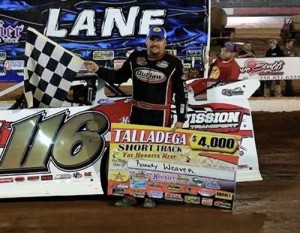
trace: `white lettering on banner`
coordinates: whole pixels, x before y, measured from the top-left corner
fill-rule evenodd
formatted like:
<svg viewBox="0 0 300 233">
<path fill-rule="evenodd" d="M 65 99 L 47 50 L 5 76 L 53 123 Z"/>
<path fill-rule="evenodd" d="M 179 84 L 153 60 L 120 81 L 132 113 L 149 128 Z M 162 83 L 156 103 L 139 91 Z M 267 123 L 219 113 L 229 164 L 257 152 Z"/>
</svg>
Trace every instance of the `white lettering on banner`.
<svg viewBox="0 0 300 233">
<path fill-rule="evenodd" d="M 140 6 L 134 6 L 129 9 L 128 13 L 127 20 L 126 20 L 122 10 L 123 9 L 110 7 L 106 9 L 101 29 L 101 37 L 108 37 L 112 36 L 113 30 L 115 26 L 120 33 L 121 37 L 130 36 L 134 36 L 135 26 L 136 22 L 138 22 L 138 15 L 140 10 Z M 86 31 L 86 36 L 96 36 L 95 17 L 95 11 L 87 9 L 81 12 L 77 17 L 71 30 L 68 34 L 72 36 L 77 36 L 82 31 Z M 154 25 L 163 25 L 165 20 L 166 10 L 160 9 L 147 9 L 142 12 L 139 25 L 139 35 L 146 35 L 150 26 Z M 45 30 L 45 35 L 52 37 L 66 37 L 68 33 L 67 29 L 63 28 L 60 28 L 59 21 L 60 13 L 60 9 L 53 8 L 49 10 L 49 15 Z"/>
<path fill-rule="evenodd" d="M 139 169 L 156 171 L 163 172 L 167 172 L 179 174 L 198 176 L 206 177 L 211 178 L 222 179 L 234 181 L 235 177 L 235 171 L 222 170 L 209 168 L 201 166 L 194 166 L 178 164 L 173 164 L 164 162 L 160 162 L 143 160 L 129 159 L 128 162 L 128 168 L 131 169 Z"/>
<path fill-rule="evenodd" d="M 156 143 L 175 144 L 186 145 L 187 141 L 186 136 L 185 134 L 182 134 L 164 131 L 151 131 L 147 133 L 143 130 L 142 129 L 138 135 L 138 130 L 131 130 L 115 129 L 116 136 L 115 137 L 114 142 L 118 143 L 122 142 L 123 143 L 138 143 L 136 142 L 145 143 Z"/>
</svg>

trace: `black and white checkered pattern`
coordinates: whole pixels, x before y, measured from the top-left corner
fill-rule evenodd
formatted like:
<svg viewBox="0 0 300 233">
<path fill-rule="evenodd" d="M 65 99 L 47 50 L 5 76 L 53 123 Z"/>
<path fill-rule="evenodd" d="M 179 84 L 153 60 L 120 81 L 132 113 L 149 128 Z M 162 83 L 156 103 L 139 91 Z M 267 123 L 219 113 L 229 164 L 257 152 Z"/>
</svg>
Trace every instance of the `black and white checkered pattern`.
<svg viewBox="0 0 300 233">
<path fill-rule="evenodd" d="M 27 39 L 25 49 L 24 87 L 25 96 L 28 107 L 32 107 L 36 108 L 41 107 L 61 107 L 71 86 L 72 80 L 77 74 L 84 61 L 58 44 L 46 37 L 34 29 L 29 27 L 27 31 Z"/>
</svg>

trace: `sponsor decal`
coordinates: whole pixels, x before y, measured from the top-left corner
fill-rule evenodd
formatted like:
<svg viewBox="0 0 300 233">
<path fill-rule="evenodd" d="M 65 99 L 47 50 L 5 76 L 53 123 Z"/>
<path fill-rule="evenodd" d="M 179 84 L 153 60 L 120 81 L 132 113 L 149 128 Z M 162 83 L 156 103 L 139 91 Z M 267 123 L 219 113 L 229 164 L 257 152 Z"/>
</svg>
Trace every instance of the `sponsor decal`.
<svg viewBox="0 0 300 233">
<path fill-rule="evenodd" d="M 156 66 L 162 68 L 168 68 L 169 67 L 169 63 L 166 61 L 160 61 L 156 63 Z"/>
<path fill-rule="evenodd" d="M 203 180 L 197 177 L 196 177 L 192 179 L 193 183 L 194 183 L 199 186 L 202 186 L 204 182 Z"/>
<path fill-rule="evenodd" d="M 201 198 L 198 196 L 189 195 L 185 195 L 184 198 L 184 202 L 190 204 L 200 204 L 200 202 Z"/>
<path fill-rule="evenodd" d="M 218 79 L 220 75 L 220 71 L 219 67 L 215 66 L 213 66 L 211 70 L 211 72 L 209 78 L 214 79 Z"/>
<path fill-rule="evenodd" d="M 131 180 L 130 183 L 130 187 L 133 189 L 145 189 L 147 186 L 147 181 L 145 180 Z"/>
<path fill-rule="evenodd" d="M 120 59 L 116 59 L 118 60 L 114 60 L 114 69 L 120 69 L 126 60 Z"/>
<path fill-rule="evenodd" d="M 135 76 L 140 80 L 144 82 L 150 83 L 151 84 L 155 84 L 164 82 L 166 79 L 166 78 L 165 74 L 157 70 L 152 69 L 144 67 L 139 68 L 135 69 Z"/>
<path fill-rule="evenodd" d="M 25 181 L 25 177 L 15 177 L 15 182 L 24 182 Z"/>
<path fill-rule="evenodd" d="M 137 192 L 138 193 L 133 192 L 131 195 L 134 197 L 139 198 L 144 198 L 145 196 L 145 194 Z"/>
<path fill-rule="evenodd" d="M 254 59 L 249 59 L 245 61 L 244 66 L 245 67 L 241 67 L 241 72 L 242 74 L 247 73 L 251 76 L 257 74 L 261 76 L 276 75 L 282 75 L 285 73 L 281 70 L 283 70 L 285 63 L 283 60 L 279 60 L 275 61 L 272 63 L 267 63 L 267 62 Z"/>
<path fill-rule="evenodd" d="M 204 188 L 211 189 L 217 189 L 217 190 L 221 189 L 221 187 L 219 183 L 215 181 L 206 181 L 204 184 Z"/>
<path fill-rule="evenodd" d="M 177 181 L 180 182 L 182 182 L 186 184 L 190 183 L 189 180 L 190 182 L 189 178 L 181 175 L 178 175 L 177 177 Z"/>
<path fill-rule="evenodd" d="M 139 190 L 133 189 L 135 190 L 130 190 L 130 195 L 131 195 L 137 198 L 144 198 L 145 196 L 145 192 L 143 190 Z"/>
<path fill-rule="evenodd" d="M 175 201 L 179 202 L 183 202 L 183 199 L 181 194 L 173 193 L 165 193 L 165 200 Z"/>
<path fill-rule="evenodd" d="M 155 198 L 162 199 L 164 195 L 164 193 L 159 191 L 148 191 L 147 194 L 150 198 Z"/>
<path fill-rule="evenodd" d="M 28 176 L 27 179 L 27 181 L 39 181 L 40 177 L 38 176 Z"/>
<path fill-rule="evenodd" d="M 175 182 L 177 180 L 177 176 L 176 175 L 168 174 L 156 173 L 152 173 L 150 177 L 150 180 L 164 182 L 173 182 L 171 181 Z"/>
<path fill-rule="evenodd" d="M 206 111 L 202 111 L 192 112 L 188 113 L 188 116 L 189 128 L 194 129 L 209 129 L 213 130 L 217 132 L 228 132 L 237 131 L 240 129 L 241 121 L 243 117 L 243 112 L 241 111 L 235 111 L 221 110 L 215 111 L 212 109 L 207 109 Z"/>
<path fill-rule="evenodd" d="M 167 190 L 171 191 L 175 191 L 175 192 L 180 190 L 181 187 L 178 185 L 176 185 L 168 184 L 166 188 Z"/>
<path fill-rule="evenodd" d="M 143 66 L 147 65 L 147 62 L 145 57 L 139 57 L 136 59 L 136 63 L 141 66 Z"/>
<path fill-rule="evenodd" d="M 214 206 L 223 208 L 230 209 L 232 208 L 232 203 L 231 203 L 224 201 L 215 201 L 214 204 Z"/>
<path fill-rule="evenodd" d="M 81 178 L 84 176 L 79 172 L 75 172 L 77 173 L 73 173 L 73 178 Z"/>
<path fill-rule="evenodd" d="M 56 180 L 65 179 L 71 179 L 72 175 L 71 177 L 71 174 L 57 174 L 54 179 Z"/>
<path fill-rule="evenodd" d="M 125 167 L 126 163 L 127 165 L 127 160 L 125 159 L 112 159 L 111 162 L 112 160 L 112 165 L 116 167 Z"/>
<path fill-rule="evenodd" d="M 152 188 L 156 188 L 161 189 L 163 188 L 163 183 L 155 182 L 149 182 L 148 186 Z"/>
<path fill-rule="evenodd" d="M 204 188 L 200 190 L 199 193 L 200 195 L 206 197 L 210 197 L 214 196 L 215 192 L 215 190 L 207 189 Z"/>
<path fill-rule="evenodd" d="M 130 117 L 128 116 L 122 116 L 119 120 L 120 123 L 129 124 L 130 124 Z"/>
<path fill-rule="evenodd" d="M 139 172 L 133 171 L 132 170 L 131 175 L 132 179 L 138 179 L 142 180 L 147 179 L 148 175 L 143 171 L 137 171 Z"/>
<path fill-rule="evenodd" d="M 221 199 L 229 200 L 233 200 L 233 193 L 221 191 L 217 191 L 215 194 L 215 197 Z"/>
<path fill-rule="evenodd" d="M 100 105 L 107 105 L 115 103 L 115 101 L 114 100 L 106 99 L 100 99 L 96 102 Z"/>
<path fill-rule="evenodd" d="M 24 29 L 24 25 L 16 26 L 12 27 L 11 25 L 7 26 L 6 27 L 4 21 L 0 20 L 0 42 L 7 43 L 18 43 L 19 41 L 20 36 L 21 38 L 21 33 Z"/>
<path fill-rule="evenodd" d="M 118 188 L 116 188 L 112 190 L 113 194 L 114 195 L 119 196 L 123 196 L 124 194 L 124 189 Z"/>
<path fill-rule="evenodd" d="M 128 174 L 126 172 L 122 171 L 114 171 L 109 174 L 109 179 L 117 182 L 126 182 L 129 178 Z"/>
<path fill-rule="evenodd" d="M 92 172 L 84 172 L 84 177 L 87 178 L 91 178 L 92 176 Z"/>
<path fill-rule="evenodd" d="M 12 178 L 0 178 L 0 183 L 10 183 L 14 182 L 14 179 Z"/>
<path fill-rule="evenodd" d="M 222 94 L 226 96 L 242 95 L 244 94 L 244 92 L 241 87 L 237 87 L 233 89 L 222 89 Z"/>
<path fill-rule="evenodd" d="M 213 199 L 211 198 L 202 198 L 201 203 L 202 205 L 207 206 L 212 206 L 213 204 Z"/>
<path fill-rule="evenodd" d="M 53 175 L 42 175 L 41 177 L 41 181 L 46 181 L 53 180 Z"/>
<path fill-rule="evenodd" d="M 118 183 L 117 188 L 122 189 L 128 189 L 129 188 L 128 184 L 124 183 L 120 183 L 122 184 L 119 184 Z"/>
<path fill-rule="evenodd" d="M 114 58 L 114 51 L 112 50 L 110 51 L 93 51 L 93 60 L 113 60 Z"/>
</svg>

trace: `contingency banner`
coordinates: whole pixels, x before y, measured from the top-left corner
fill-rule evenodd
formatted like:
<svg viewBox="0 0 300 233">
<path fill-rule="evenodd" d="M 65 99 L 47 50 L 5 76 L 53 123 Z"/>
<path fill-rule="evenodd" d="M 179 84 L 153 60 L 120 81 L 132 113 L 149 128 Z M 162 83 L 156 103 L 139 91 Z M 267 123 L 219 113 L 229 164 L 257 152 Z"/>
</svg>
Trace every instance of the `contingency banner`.
<svg viewBox="0 0 300 233">
<path fill-rule="evenodd" d="M 234 196 L 239 155 L 239 144 L 242 137 L 225 134 L 186 130 L 179 130 L 173 131 L 169 128 L 113 123 L 111 129 L 111 136 L 109 166 L 108 195 L 122 196 L 126 194 L 141 198 L 147 196 L 155 199 L 169 201 L 217 207 L 221 208 L 232 209 Z"/>
<path fill-rule="evenodd" d="M 268 58 L 238 58 L 236 59 L 238 63 L 241 68 L 241 73 L 238 79 L 251 79 L 255 78 L 261 80 L 285 80 L 300 79 L 299 70 L 296 68 L 300 66 L 300 57 L 276 57 Z"/>
</svg>

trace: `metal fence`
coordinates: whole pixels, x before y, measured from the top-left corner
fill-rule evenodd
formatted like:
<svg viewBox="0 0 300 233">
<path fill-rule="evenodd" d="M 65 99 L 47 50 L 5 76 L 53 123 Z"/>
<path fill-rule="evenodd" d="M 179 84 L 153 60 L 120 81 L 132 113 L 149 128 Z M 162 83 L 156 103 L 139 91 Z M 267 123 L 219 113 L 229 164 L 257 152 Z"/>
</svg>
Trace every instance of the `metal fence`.
<svg viewBox="0 0 300 233">
<path fill-rule="evenodd" d="M 212 6 L 217 6 L 222 8 L 243 7 L 300 7 L 300 1 L 298 0 L 212 0 Z"/>
</svg>

